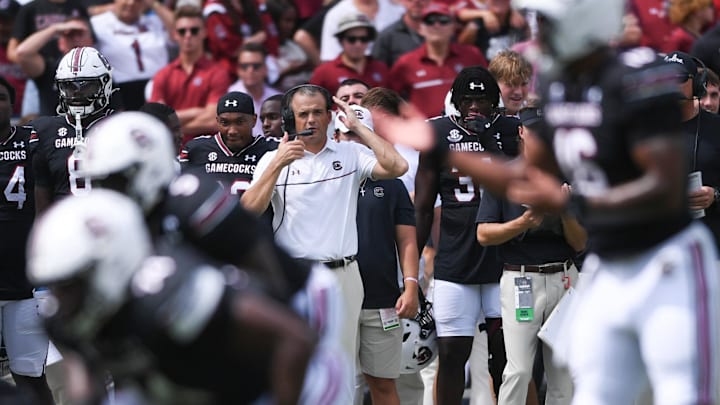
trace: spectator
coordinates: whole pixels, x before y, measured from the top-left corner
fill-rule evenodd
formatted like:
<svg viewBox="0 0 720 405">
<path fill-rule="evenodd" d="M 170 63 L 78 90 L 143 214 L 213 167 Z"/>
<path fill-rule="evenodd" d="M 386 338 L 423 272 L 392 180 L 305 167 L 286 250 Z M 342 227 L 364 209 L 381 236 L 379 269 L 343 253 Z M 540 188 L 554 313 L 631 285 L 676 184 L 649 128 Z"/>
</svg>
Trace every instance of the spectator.
<svg viewBox="0 0 720 405">
<path fill-rule="evenodd" d="M 294 34 L 293 39 L 306 53 L 310 59 L 312 66 L 316 66 L 321 63 L 320 56 L 320 49 L 325 16 L 330 9 L 340 2 L 340 0 L 332 0 L 323 6 L 321 10 L 310 18 L 300 26 Z"/>
<path fill-rule="evenodd" d="M 523 56 L 514 51 L 509 50 L 505 50 L 498 53 L 490 62 L 488 69 L 497 81 L 500 88 L 502 105 L 505 109 L 504 114 L 512 116 L 517 116 L 520 110 L 525 104 L 527 100 L 529 91 L 529 82 L 533 72 L 533 67 Z"/>
<path fill-rule="evenodd" d="M 358 79 L 346 79 L 340 83 L 335 96 L 345 102 L 351 105 L 355 104 L 360 105 L 364 97 L 371 88 L 368 84 Z"/>
<path fill-rule="evenodd" d="M 349 14 L 342 17 L 337 26 L 335 37 L 342 47 L 342 51 L 334 60 L 322 63 L 314 71 L 309 82 L 325 88 L 332 94 L 336 93 L 341 82 L 346 79 L 351 78 L 362 80 L 371 87 L 384 86 L 388 79 L 389 70 L 385 64 L 366 55 L 369 42 L 375 38 L 377 32 L 367 16 L 363 14 Z"/>
<path fill-rule="evenodd" d="M 458 42 L 478 47 L 489 61 L 499 52 L 510 47 L 515 43 L 524 40 L 526 36 L 527 24 L 521 13 L 511 7 L 510 0 L 486 0 L 480 6 L 476 1 L 460 0 L 454 6 L 459 20 L 464 26 L 458 37 Z"/>
<path fill-rule="evenodd" d="M 400 56 L 420 46 L 424 40 L 422 36 L 419 32 L 423 9 L 428 5 L 430 0 L 400 0 L 400 2 L 406 10 L 402 17 L 379 33 L 373 47 L 372 54 L 375 59 L 383 62 L 388 66 L 392 66 Z"/>
<path fill-rule="evenodd" d="M 584 249 L 587 235 L 576 219 L 566 213 L 561 215 L 545 215 L 527 207 L 515 204 L 486 192 L 483 196 L 477 215 L 477 240 L 484 246 L 498 246 L 498 255 L 505 268 L 500 281 L 503 329 L 507 360 L 498 396 L 498 403 L 512 405 L 525 405 L 528 395 L 528 385 L 531 380 L 538 342 L 537 334 L 568 288 L 576 283 L 579 274 L 572 260 L 576 253 Z M 553 365 L 551 348 L 542 343 L 543 356 L 547 379 L 546 404 L 569 404 L 572 397 L 572 381 L 567 369 Z M 518 281 L 527 282 L 531 288 L 533 314 L 526 317 L 517 317 L 515 295 Z M 521 146 L 525 133 L 542 124 L 537 108 L 521 110 L 522 124 L 519 130 Z M 562 187 L 569 193 L 570 187 L 566 184 Z"/>
<path fill-rule="evenodd" d="M 153 1 L 150 6 L 154 14 L 145 14 L 147 1 L 143 0 L 114 0 L 112 9 L 90 19 L 97 41 L 96 48 L 105 55 L 114 68 L 114 81 L 117 85 L 123 98 L 124 109 L 137 110 L 145 101 L 145 88 L 149 80 L 169 62 L 167 33 L 173 30 L 173 13 L 158 1 Z"/>
<path fill-rule="evenodd" d="M 704 62 L 706 66 L 715 72 L 720 72 L 720 52 L 717 51 L 720 49 L 720 22 L 704 33 L 701 37 L 694 41 L 690 54 L 697 57 Z"/>
<path fill-rule="evenodd" d="M 57 88 L 54 84 L 55 73 L 60 57 L 52 53 L 43 53 L 42 50 L 57 37 L 57 46 L 63 55 L 69 52 L 72 48 L 94 45 L 94 36 L 89 20 L 77 18 L 62 22 L 53 24 L 29 36 L 17 46 L 16 53 L 17 61 L 23 73 L 35 83 L 38 90 L 39 112 L 40 116 L 53 116 L 57 114 L 59 94 Z"/>
<path fill-rule="evenodd" d="M 13 115 L 17 117 L 21 116 L 21 112 L 23 97 L 26 85 L 27 77 L 22 71 L 17 63 L 13 62 L 8 59 L 7 50 L 9 39 L 10 41 L 15 18 L 21 6 L 14 0 L 0 2 L 0 71 L 2 75 L 13 87 L 16 91 L 16 100 L 13 104 Z"/>
<path fill-rule="evenodd" d="M 184 6 L 175 11 L 173 37 L 179 45 L 179 57 L 171 62 L 154 76 L 151 96 L 149 101 L 167 104 L 175 109 L 180 119 L 183 130 L 183 144 L 198 135 L 216 132 L 215 110 L 217 102 L 221 96 L 225 94 L 230 84 L 229 74 L 206 56 L 203 43 L 206 36 L 205 28 L 201 11 L 194 7 Z"/>
<path fill-rule="evenodd" d="M 328 141 L 327 129 L 331 116 L 331 98 L 325 89 L 314 85 L 305 85 L 285 94 L 284 107 L 293 116 L 285 117 L 286 132 L 309 131 L 313 134 L 290 141 L 286 135 L 276 151 L 266 153 L 256 167 L 251 186 L 242 197 L 242 204 L 260 216 L 271 204 L 274 212 L 273 227 L 277 241 L 295 257 L 324 262 L 335 274 L 340 282 L 344 305 L 342 336 L 343 348 L 348 358 L 355 359 L 357 352 L 357 333 L 363 295 L 356 256 L 358 247 L 356 217 L 359 186 L 365 178 L 382 179 L 400 177 L 407 169 L 407 164 L 392 146 L 362 124 L 348 105 L 340 100 L 334 99 L 340 110 L 346 113 L 344 125 L 359 135 L 371 148 L 375 156 L 367 154 L 361 145 Z M 343 388 L 352 404 L 354 384 Z"/>
<path fill-rule="evenodd" d="M 273 85 L 281 91 L 285 91 L 300 84 L 307 83 L 311 77 L 313 64 L 308 55 L 302 47 L 293 40 L 293 36 L 295 32 L 297 23 L 297 11 L 294 5 L 288 0 L 268 0 L 266 4 L 269 12 L 278 30 L 279 44 L 278 54 L 275 61 L 279 71 L 279 76 Z"/>
<path fill-rule="evenodd" d="M 260 111 L 259 119 L 262 124 L 263 134 L 264 138 L 280 141 L 283 136 L 281 115 L 282 95 L 276 95 L 268 98 L 262 104 Z"/>
<path fill-rule="evenodd" d="M 320 53 L 320 59 L 323 61 L 328 61 L 336 58 L 342 51 L 341 45 L 332 40 L 336 33 L 336 22 L 342 19 L 346 15 L 359 13 L 364 14 L 368 17 L 377 32 L 381 31 L 401 17 L 404 10 L 402 7 L 391 0 L 342 0 L 328 11 L 322 29 Z M 368 55 L 372 49 L 368 46 Z"/>
<path fill-rule="evenodd" d="M 714 12 L 712 0 L 674 0 L 670 2 L 669 11 L 670 22 L 676 26 L 672 31 L 669 40 L 662 49 L 667 52 L 677 50 L 684 52 L 690 52 L 694 41 L 701 36 L 714 20 Z"/>
<path fill-rule="evenodd" d="M 268 30 L 267 24 L 272 22 L 270 16 L 261 11 L 254 0 L 208 0 L 205 5 L 202 12 L 206 22 L 208 50 L 212 55 L 214 60 L 218 61 L 232 76 L 235 72 L 235 64 L 242 45 L 246 43 L 254 43 L 264 45 L 269 53 L 276 55 L 278 48 L 277 31 Z"/>
<path fill-rule="evenodd" d="M 254 111 L 259 111 L 264 100 L 274 95 L 281 94 L 279 91 L 267 85 L 267 78 L 266 51 L 261 44 L 247 43 L 241 47 L 238 57 L 237 72 L 239 79 L 228 88 L 228 92 L 240 92 L 245 93 L 251 96 L 254 106 Z M 262 124 L 258 119 L 253 122 L 252 136 L 260 136 L 262 133 Z"/>
<path fill-rule="evenodd" d="M 487 66 L 487 62 L 479 50 L 472 46 L 453 43 L 452 38 L 454 30 L 453 23 L 453 14 L 446 5 L 438 3 L 432 3 L 423 10 L 420 32 L 425 38 L 425 43 L 416 49 L 400 57 L 392 67 L 390 75 L 389 86 L 413 104 L 428 117 L 439 115 L 443 109 L 443 101 L 456 76 L 463 67 L 478 65 Z"/>
<path fill-rule="evenodd" d="M 33 34 L 43 30 L 53 25 L 72 19 L 82 18 L 83 19 L 89 19 L 86 9 L 79 0 L 60 0 L 56 1 L 46 0 L 39 0 L 25 3 L 20 9 L 16 17 L 11 38 L 8 44 L 7 52 L 9 61 L 18 62 L 17 49 L 20 43 Z M 60 58 L 66 53 L 59 49 L 56 38 L 49 38 L 38 52 L 46 57 Z"/>
<path fill-rule="evenodd" d="M 9 361 L 9 368 L 16 385 L 25 393 L 32 396 L 36 404 L 53 405 L 53 399 L 45 376 L 45 366 L 49 345 L 48 337 L 43 328 L 42 320 L 38 312 L 38 299 L 33 297 L 33 287 L 26 277 L 26 247 L 31 228 L 35 217 L 34 196 L 34 179 L 31 162 L 30 147 L 31 127 L 13 127 L 10 122 L 12 106 L 15 101 L 15 89 L 0 75 L 0 157 L 0 182 L 5 190 L 0 200 L 0 255 L 3 261 L 3 270 L 0 274 L 0 338 L 3 342 Z"/>
<path fill-rule="evenodd" d="M 718 114 L 720 107 L 720 79 L 716 73 L 709 68 L 705 68 L 707 76 L 706 94 L 700 98 L 700 104 L 702 108 L 709 112 Z"/>
<path fill-rule="evenodd" d="M 366 179 L 360 186 L 357 215 L 358 233 L 358 263 L 363 285 L 364 296 L 359 323 L 359 365 L 369 388 L 372 402 L 376 404 L 401 405 L 395 380 L 400 376 L 401 350 L 403 330 L 399 318 L 414 318 L 418 310 L 418 253 L 415 241 L 414 210 L 407 191 L 399 179 L 383 180 Z M 339 113 L 335 120 L 335 141 L 357 142 L 364 145 L 363 141 L 341 122 L 344 113 Z M 351 105 L 352 109 L 364 125 L 373 130 L 371 113 L 360 105 Z M 398 269 L 402 273 L 404 288 L 402 294 L 398 286 Z"/>
<path fill-rule="evenodd" d="M 642 33 L 640 45 L 651 47 L 657 51 L 666 50 L 669 42 L 671 33 L 676 26 L 670 22 L 668 15 L 669 0 L 632 0 L 629 2 L 630 10 L 637 18 Z"/>
</svg>

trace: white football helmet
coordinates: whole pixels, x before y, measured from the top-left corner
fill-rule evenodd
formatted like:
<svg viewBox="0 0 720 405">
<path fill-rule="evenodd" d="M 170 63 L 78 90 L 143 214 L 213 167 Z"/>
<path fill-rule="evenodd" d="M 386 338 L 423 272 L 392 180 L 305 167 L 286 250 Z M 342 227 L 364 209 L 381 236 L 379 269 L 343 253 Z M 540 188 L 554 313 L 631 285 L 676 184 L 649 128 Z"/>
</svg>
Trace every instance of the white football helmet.
<svg viewBox="0 0 720 405">
<path fill-rule="evenodd" d="M 86 195 L 66 198 L 53 205 L 36 223 L 29 239 L 27 276 L 34 285 L 51 287 L 52 294 L 49 314 L 45 315 L 61 324 L 63 330 L 78 338 L 91 338 L 125 301 L 131 277 L 151 251 L 151 240 L 146 229 L 142 212 L 136 203 L 121 194 L 107 190 L 94 190 Z M 68 294 L 62 294 L 63 288 L 70 288 Z"/>
<path fill-rule="evenodd" d="M 401 359 L 401 374 L 411 374 L 421 370 L 430 364 L 438 356 L 438 349 L 436 339 L 436 335 L 435 322 L 432 313 L 432 305 L 421 294 L 420 301 L 421 310 L 414 319 L 402 319 L 403 333 L 403 337 Z"/>
<path fill-rule="evenodd" d="M 513 7 L 517 9 L 532 10 L 536 11 L 539 18 L 544 19 L 539 25 L 540 40 L 546 52 L 560 64 L 565 65 L 591 53 L 600 46 L 608 45 L 612 41 L 618 37 L 622 29 L 622 18 L 626 8 L 625 0 L 513 0 Z"/>
<path fill-rule="evenodd" d="M 112 67 L 104 56 L 98 51 L 91 47 L 79 47 L 73 49 L 62 58 L 56 71 L 55 80 L 59 93 L 58 114 L 70 114 L 74 117 L 79 114 L 83 118 L 102 110 L 108 106 L 113 92 Z"/>
<path fill-rule="evenodd" d="M 167 187 L 178 173 L 178 166 L 175 157 L 173 136 L 164 124 L 148 114 L 140 112 L 122 112 L 103 119 L 88 132 L 86 151 L 82 168 L 82 175 L 90 178 L 94 185 L 107 188 L 111 188 L 128 195 L 136 200 L 147 213 L 160 201 Z"/>
</svg>

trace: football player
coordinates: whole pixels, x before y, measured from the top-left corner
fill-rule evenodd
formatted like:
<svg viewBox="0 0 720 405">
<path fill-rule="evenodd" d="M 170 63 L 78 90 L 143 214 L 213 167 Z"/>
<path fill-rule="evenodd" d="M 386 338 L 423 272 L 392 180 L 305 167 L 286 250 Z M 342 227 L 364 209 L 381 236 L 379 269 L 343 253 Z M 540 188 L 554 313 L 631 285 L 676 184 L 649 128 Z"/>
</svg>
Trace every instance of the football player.
<svg viewBox="0 0 720 405">
<path fill-rule="evenodd" d="M 0 277 L 0 338 L 4 343 L 10 363 L 10 370 L 17 386 L 35 397 L 39 404 L 53 404 L 53 398 L 46 382 L 45 367 L 49 343 L 37 311 L 37 300 L 33 296 L 33 289 L 25 274 L 26 264 L 25 249 L 29 233 L 34 220 L 35 212 L 33 191 L 34 185 L 30 153 L 30 144 L 31 128 L 12 126 L 10 120 L 15 99 L 15 90 L 6 79 L 0 76 L 0 186 L 4 191 L 0 199 L 0 257 L 3 261 Z"/>
<path fill-rule="evenodd" d="M 429 120 L 437 142 L 433 149 L 420 154 L 418 171 L 415 182 L 415 194 L 418 248 L 422 250 L 428 238 L 433 220 L 435 199 L 439 192 L 441 199 L 440 240 L 434 265 L 435 273 L 434 307 L 438 338 L 439 355 L 438 382 L 438 403 L 460 403 L 464 388 L 464 366 L 470 354 L 477 325 L 483 321 L 483 312 L 489 323 L 500 323 L 499 281 L 502 267 L 495 259 L 495 247 L 481 247 L 477 242 L 473 223 L 479 206 L 481 191 L 476 182 L 449 164 L 447 151 L 487 152 L 502 154 L 503 148 L 516 149 L 518 120 L 498 113 L 500 94 L 499 87 L 490 73 L 481 66 L 464 68 L 455 79 L 451 91 L 448 115 Z M 499 344 L 495 358 L 504 358 L 504 349 Z"/>
<path fill-rule="evenodd" d="M 717 252 L 707 227 L 690 219 L 687 197 L 687 161 L 678 100 L 681 96 L 679 83 L 687 81 L 687 74 L 679 75 L 675 67 L 661 61 L 652 49 L 640 48 L 618 53 L 608 45 L 620 32 L 625 1 L 574 1 L 522 0 L 514 4 L 520 8 L 535 9 L 540 16 L 539 37 L 544 56 L 545 79 L 541 84 L 546 126 L 537 137 L 524 139 L 528 168 L 500 171 L 468 154 L 453 157 L 453 162 L 475 178 L 500 189 L 509 177 L 516 176 L 507 193 L 512 200 L 545 211 L 569 210 L 577 215 L 588 231 L 588 253 L 582 269 L 590 281 L 580 290 L 579 301 L 572 315 L 569 349 L 554 352 L 567 358 L 576 384 L 573 404 L 606 404 L 633 403 L 649 379 L 656 404 L 709 404 L 718 402 L 718 295 Z M 559 168 L 572 185 L 572 195 L 565 194 L 554 174 Z"/>
<path fill-rule="evenodd" d="M 29 245 L 29 277 L 36 283 L 50 286 L 54 304 L 47 315 L 47 326 L 54 340 L 67 349 L 80 355 L 84 367 L 74 369 L 89 374 L 90 379 L 104 381 L 102 370 L 110 371 L 118 390 L 137 389 L 153 404 L 248 404 L 264 396 L 278 404 L 335 404 L 309 395 L 310 387 L 301 395 L 306 368 L 315 348 L 316 336 L 313 330 L 286 306 L 270 299 L 253 277 L 238 268 L 215 266 L 190 246 L 179 243 L 157 243 L 154 251 L 140 208 L 128 198 L 110 190 L 94 190 L 85 196 L 66 199 L 51 207 L 37 224 Z M 82 245 L 69 256 L 63 242 L 68 236 Z M 84 392 L 85 400 L 103 397 L 102 388 Z M 336 376 L 314 374 L 317 368 L 311 368 L 308 377 L 334 381 Z M 163 381 L 166 389 L 157 389 Z"/>
<path fill-rule="evenodd" d="M 68 195 L 80 195 L 90 190 L 90 182 L 79 174 L 82 162 L 86 131 L 114 111 L 109 106 L 113 91 L 112 68 L 103 55 L 93 47 L 79 47 L 71 50 L 60 60 L 55 77 L 60 96 L 57 116 L 40 117 L 32 122 L 34 133 L 30 142 L 37 143 L 33 158 L 36 181 L 35 194 L 36 211 L 41 214 L 53 201 Z"/>
<path fill-rule="evenodd" d="M 230 192 L 239 196 L 249 187 L 256 165 L 260 159 L 267 151 L 277 149 L 277 142 L 271 141 L 264 137 L 253 137 L 252 131 L 257 119 L 252 98 L 248 94 L 240 92 L 230 92 L 219 99 L 217 106 L 217 120 L 219 132 L 213 135 L 201 136 L 195 138 L 187 143 L 181 152 L 179 159 L 185 168 L 190 167 L 200 167 L 209 175 L 216 179 L 229 188 Z"/>
</svg>

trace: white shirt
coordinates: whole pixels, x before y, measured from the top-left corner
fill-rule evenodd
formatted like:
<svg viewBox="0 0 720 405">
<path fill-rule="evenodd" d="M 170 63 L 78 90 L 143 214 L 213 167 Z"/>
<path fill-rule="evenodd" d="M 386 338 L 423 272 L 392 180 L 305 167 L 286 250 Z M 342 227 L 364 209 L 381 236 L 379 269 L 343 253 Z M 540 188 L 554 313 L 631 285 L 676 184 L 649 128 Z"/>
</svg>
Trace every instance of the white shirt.
<svg viewBox="0 0 720 405">
<path fill-rule="evenodd" d="M 270 201 L 274 212 L 273 225 L 276 241 L 294 257 L 316 260 L 335 260 L 357 254 L 358 243 L 356 217 L 359 186 L 364 179 L 370 177 L 377 161 L 375 157 L 363 150 L 365 146 L 350 142 L 337 142 L 327 141 L 325 147 L 317 154 L 306 151 L 304 157 L 283 168 L 279 176 Z M 250 189 L 262 175 L 278 151 L 267 152 L 261 159 L 256 167 Z"/>
<path fill-rule="evenodd" d="M 91 17 L 91 25 L 97 37 L 96 47 L 107 59 L 113 68 L 113 81 L 118 84 L 132 81 L 150 79 L 170 61 L 167 49 L 167 36 L 162 22 L 156 14 L 143 14 L 136 24 L 129 25 L 119 20 L 111 10 L 101 14 Z"/>
<path fill-rule="evenodd" d="M 327 61 L 335 59 L 343 51 L 339 41 L 334 35 L 337 29 L 338 24 L 342 19 L 346 15 L 360 12 L 353 2 L 353 0 L 342 0 L 330 9 L 327 13 L 324 20 L 322 29 L 321 42 L 320 57 L 322 61 Z M 375 18 L 372 22 L 378 33 L 388 26 L 400 19 L 405 12 L 405 8 L 388 0 L 378 0 L 378 10 Z M 372 43 L 368 46 L 366 54 L 370 56 L 372 49 Z"/>
<path fill-rule="evenodd" d="M 262 104 L 266 99 L 274 95 L 281 94 L 281 92 L 264 84 L 263 93 L 260 99 L 253 98 L 254 109 L 257 116 L 257 119 L 252 131 L 252 136 L 257 137 L 263 135 L 262 122 L 260 119 L 260 112 Z M 247 90 L 242 80 L 238 80 L 228 88 L 228 92 L 239 91 L 252 96 Z"/>
</svg>

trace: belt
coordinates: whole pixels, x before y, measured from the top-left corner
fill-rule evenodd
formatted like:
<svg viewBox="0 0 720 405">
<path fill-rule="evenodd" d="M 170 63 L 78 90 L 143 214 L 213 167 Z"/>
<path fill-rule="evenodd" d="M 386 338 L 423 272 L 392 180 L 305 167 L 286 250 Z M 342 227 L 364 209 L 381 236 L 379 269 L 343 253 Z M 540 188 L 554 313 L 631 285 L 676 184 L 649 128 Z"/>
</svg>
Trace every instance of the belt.
<svg viewBox="0 0 720 405">
<path fill-rule="evenodd" d="M 570 260 L 564 262 L 560 262 L 550 263 L 539 265 L 524 265 L 508 264 L 504 264 L 504 270 L 513 271 L 521 271 L 539 273 L 544 273 L 546 274 L 562 272 L 567 268 L 568 269 L 571 267 L 572 263 Z"/>
<path fill-rule="evenodd" d="M 323 264 L 331 269 L 335 269 L 341 267 L 343 267 L 355 261 L 356 261 L 357 257 L 356 255 L 351 255 L 340 259 L 327 261 L 322 261 Z"/>
</svg>

